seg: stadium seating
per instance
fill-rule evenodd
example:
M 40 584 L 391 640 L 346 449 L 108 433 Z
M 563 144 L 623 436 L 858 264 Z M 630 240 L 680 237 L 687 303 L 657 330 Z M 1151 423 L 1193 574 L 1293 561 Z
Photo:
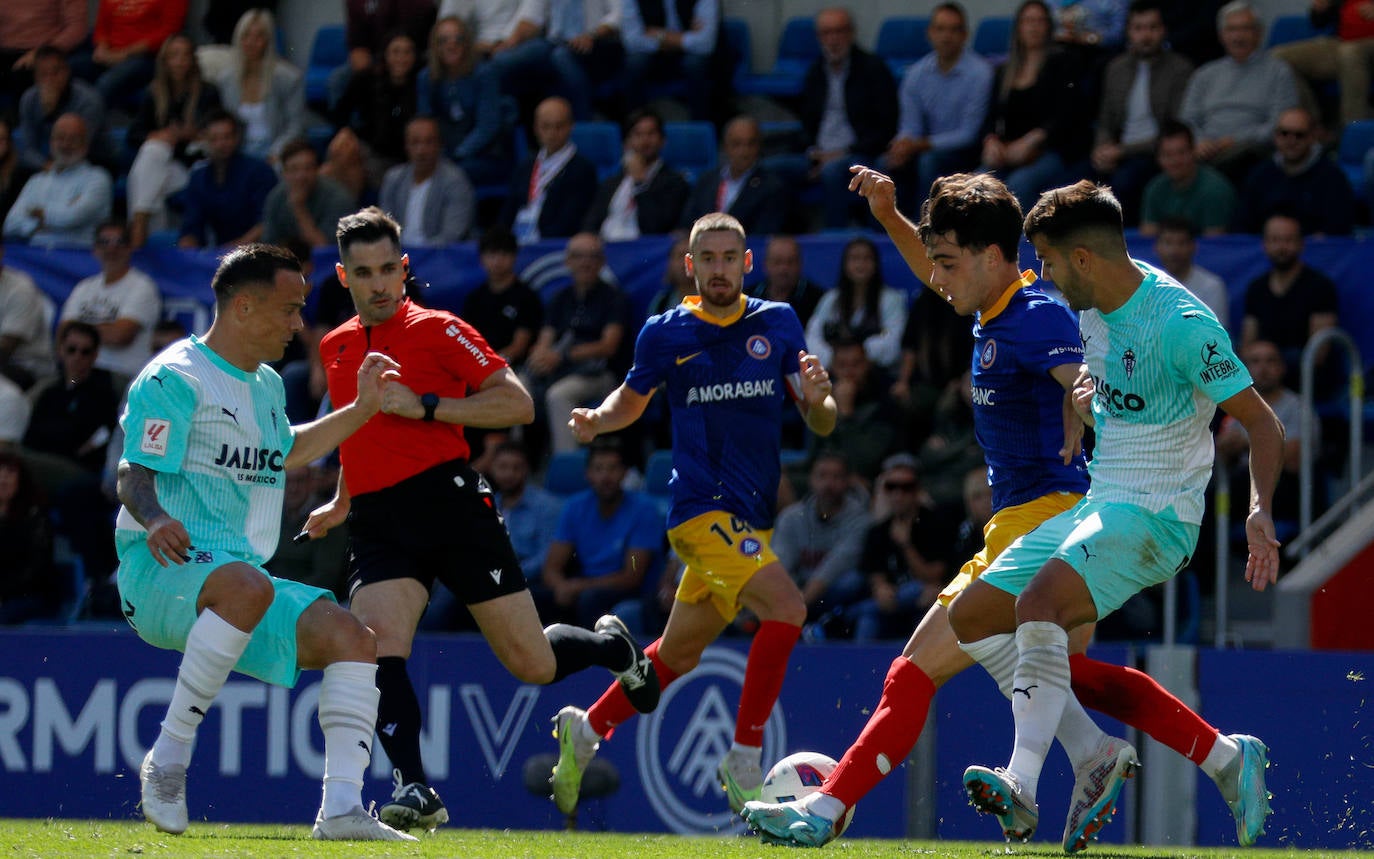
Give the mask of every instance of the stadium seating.
M 1306 14 L 1295 14 L 1293 15 L 1281 15 L 1274 18 L 1268 28 L 1265 47 L 1273 47 L 1321 35 L 1331 35 L 1331 29 L 1315 30 Z
M 543 485 L 546 490 L 563 498 L 581 491 L 588 487 L 585 475 L 587 452 L 583 449 L 579 449 L 552 454 L 544 479 Z
M 1365 155 L 1374 145 L 1374 120 L 1358 120 L 1347 124 L 1342 133 L 1338 153 L 1338 161 L 1357 194 L 1364 185 L 1363 164 Z
M 587 121 L 576 123 L 571 134 L 572 142 L 576 144 L 579 153 L 590 159 L 596 166 L 599 180 L 604 180 L 620 169 L 623 147 L 620 127 L 616 123 L 607 121 Z
M 328 81 L 333 70 L 349 61 L 345 35 L 344 25 L 322 25 L 315 32 L 305 71 L 306 102 L 313 106 L 322 106 L 328 102 Z
M 875 53 L 887 63 L 895 78 L 900 80 L 909 66 L 932 50 L 927 37 L 929 19 L 924 17 L 891 17 L 884 20 L 879 28 L 875 44 Z
M 711 123 L 702 121 L 665 122 L 665 144 L 662 157 L 667 165 L 684 173 L 690 183 L 703 173 L 713 169 L 717 162 L 717 145 L 715 128 Z
M 975 32 L 972 47 L 975 52 L 987 58 L 1000 60 L 1008 53 L 1014 20 L 1010 17 L 984 16 L 979 22 Z
M 732 77 L 733 86 L 738 90 L 742 82 L 748 75 L 751 69 L 752 41 L 747 21 L 740 18 L 729 17 L 723 20 L 723 34 L 735 64 L 735 71 Z
M 804 15 L 788 19 L 784 25 L 779 41 L 777 56 L 771 71 L 759 74 L 746 74 L 737 83 L 738 94 L 745 95 L 795 97 L 800 94 L 806 70 L 821 53 L 813 19 Z

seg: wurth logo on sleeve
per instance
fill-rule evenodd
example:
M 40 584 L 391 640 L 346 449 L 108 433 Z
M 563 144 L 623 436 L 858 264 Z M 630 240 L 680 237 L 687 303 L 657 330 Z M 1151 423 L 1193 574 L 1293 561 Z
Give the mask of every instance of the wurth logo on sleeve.
M 490 362 L 488 357 L 482 349 L 466 337 L 458 325 L 450 323 L 445 330 L 445 335 L 455 339 L 465 350 L 469 352 L 480 366 L 486 367 Z
M 166 419 L 150 418 L 145 420 L 141 438 L 140 450 L 144 453 L 161 456 L 167 454 L 167 439 L 170 421 Z

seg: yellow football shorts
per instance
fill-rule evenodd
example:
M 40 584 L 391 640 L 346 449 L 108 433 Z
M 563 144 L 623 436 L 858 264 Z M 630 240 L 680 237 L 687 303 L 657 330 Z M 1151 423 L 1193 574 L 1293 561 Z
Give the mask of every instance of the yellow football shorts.
M 975 579 L 981 575 L 1011 543 L 1032 531 L 1045 521 L 1074 507 L 1084 496 L 1078 493 L 1054 492 L 1019 505 L 1008 507 L 996 512 L 984 528 L 985 547 L 964 564 L 955 578 L 942 591 L 938 598 L 941 604 L 946 606 Z
M 690 605 L 709 599 L 726 622 L 732 621 L 740 609 L 739 593 L 758 570 L 778 560 L 770 545 L 772 529 L 757 529 L 738 517 L 722 511 L 714 511 L 698 515 L 667 531 L 670 544 L 684 565 L 684 570 L 675 598 Z

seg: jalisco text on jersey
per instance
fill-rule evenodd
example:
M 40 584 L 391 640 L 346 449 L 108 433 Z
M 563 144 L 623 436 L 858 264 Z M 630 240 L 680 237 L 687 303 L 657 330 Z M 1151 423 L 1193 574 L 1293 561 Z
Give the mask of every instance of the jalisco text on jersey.
M 283 470 L 284 455 L 281 450 L 247 447 L 231 447 L 224 443 L 213 464 L 250 471 L 268 471 L 279 472 Z

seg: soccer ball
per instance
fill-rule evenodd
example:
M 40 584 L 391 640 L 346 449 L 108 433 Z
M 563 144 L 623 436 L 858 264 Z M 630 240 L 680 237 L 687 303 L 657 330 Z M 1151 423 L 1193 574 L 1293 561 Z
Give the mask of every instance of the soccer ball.
M 823 754 L 814 752 L 797 752 L 778 761 L 765 775 L 760 792 L 761 801 L 772 804 L 782 803 L 801 799 L 817 791 L 838 765 L 835 760 Z M 855 809 L 851 807 L 835 825 L 833 838 L 838 838 L 845 831 L 852 820 Z

